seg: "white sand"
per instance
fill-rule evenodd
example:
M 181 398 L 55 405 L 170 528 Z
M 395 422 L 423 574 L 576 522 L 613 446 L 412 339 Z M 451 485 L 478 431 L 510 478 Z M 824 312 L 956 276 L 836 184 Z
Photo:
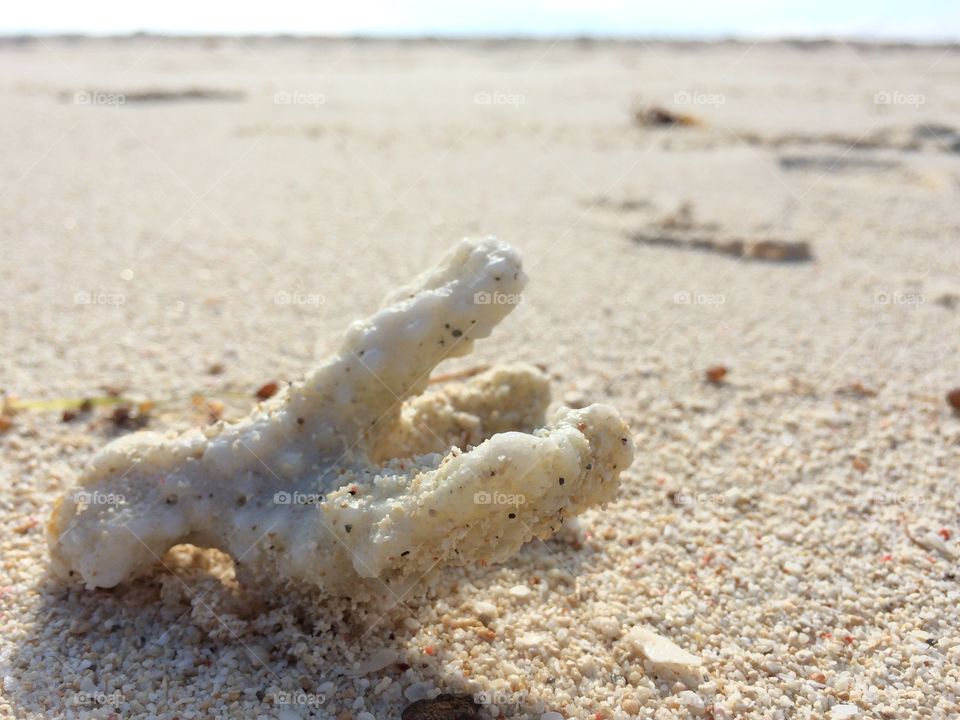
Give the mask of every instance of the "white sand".
M 2 389 L 25 400 L 100 395 L 105 384 L 161 401 L 150 427 L 180 430 L 198 422 L 190 394 L 204 392 L 238 414 L 252 403 L 229 394 L 299 375 L 320 348 L 336 347 L 343 329 L 460 236 L 496 234 L 521 249 L 531 280 L 519 309 L 473 355 L 441 370 L 512 359 L 547 365 L 557 401 L 612 403 L 632 425 L 639 453 L 616 503 L 501 566 L 450 571 L 386 609 L 305 594 L 255 601 L 235 593 L 225 564 L 208 554 L 179 553 L 152 578 L 110 591 L 89 592 L 46 578 L 45 520 L 55 499 L 87 459 L 115 433 L 101 411 L 67 424 L 54 412 L 21 412 L 0 440 L 0 495 L 5 511 L 0 579 L 0 715 L 15 717 L 279 717 L 396 718 L 411 699 L 439 692 L 478 693 L 510 718 L 662 717 L 955 717 L 960 711 L 959 422 L 942 397 L 960 382 L 960 252 L 957 248 L 960 129 L 960 58 L 956 51 L 850 47 L 395 43 L 180 42 L 145 38 L 126 42 L 45 42 L 0 48 L 3 160 L 0 164 Z M 641 228 L 665 229 L 686 202 L 694 220 L 721 235 L 810 241 L 815 263 L 767 264 L 668 246 L 642 247 L 628 237 Z M 644 658 L 627 636 L 643 625 L 704 661 L 681 673 Z M 657 104 L 696 114 L 703 128 L 643 129 L 632 124 L 634 107 Z M 135 103 L 134 92 L 160 88 L 241 91 L 241 99 Z M 116 108 L 105 95 L 80 106 L 69 99 L 77 91 L 127 92 L 132 100 Z M 703 382 L 703 370 L 719 363 L 730 369 L 724 386 Z M 676 92 L 715 102 L 721 105 L 674 105 Z M 896 104 L 875 104 L 877 92 L 888 92 Z M 856 382 L 876 395 L 842 391 Z

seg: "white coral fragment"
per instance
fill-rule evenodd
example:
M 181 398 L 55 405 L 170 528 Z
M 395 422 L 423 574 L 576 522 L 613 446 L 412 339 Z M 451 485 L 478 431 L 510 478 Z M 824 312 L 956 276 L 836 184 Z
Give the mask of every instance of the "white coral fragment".
M 702 664 L 702 659 L 684 650 L 668 639 L 663 637 L 644 627 L 636 627 L 628 632 L 625 639 L 632 649 L 640 653 L 648 660 L 655 665 L 659 665 L 674 670 L 683 670 L 698 667 Z
M 567 518 L 614 498 L 620 472 L 632 462 L 631 436 L 615 410 L 603 405 L 560 411 L 552 424 L 539 430 L 549 398 L 548 380 L 537 368 L 520 365 L 498 366 L 476 377 L 426 391 L 430 371 L 444 359 L 464 355 L 511 310 L 526 281 L 517 254 L 506 245 L 492 240 L 460 243 L 433 269 L 389 296 L 383 308 L 367 320 L 353 323 L 339 352 L 236 423 L 198 429 L 176 436 L 147 432 L 129 435 L 104 447 L 53 511 L 48 530 L 54 570 L 83 580 L 88 588 L 110 587 L 150 570 L 171 546 L 184 543 L 221 549 L 234 557 L 241 581 L 306 581 L 332 592 L 355 592 L 363 578 L 391 585 L 416 581 L 438 565 L 502 561 L 533 537 L 549 537 Z

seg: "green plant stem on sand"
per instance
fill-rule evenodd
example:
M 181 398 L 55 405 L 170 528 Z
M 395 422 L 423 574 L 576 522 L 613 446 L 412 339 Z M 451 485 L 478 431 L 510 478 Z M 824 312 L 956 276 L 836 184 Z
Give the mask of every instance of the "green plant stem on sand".
M 92 408 L 126 405 L 134 405 L 145 402 L 145 398 L 136 398 L 120 395 L 107 395 L 99 397 L 34 399 L 23 400 L 12 398 L 3 398 L 0 407 L 3 413 L 10 414 L 16 414 L 25 411 L 43 412 L 76 409 L 85 404 Z M 168 409 L 184 404 L 188 404 L 199 394 L 195 393 L 185 397 L 173 397 L 165 401 L 151 401 L 153 408 Z M 215 395 L 201 394 L 205 399 L 220 399 L 247 400 L 251 398 L 249 394 L 236 391 L 222 391 Z

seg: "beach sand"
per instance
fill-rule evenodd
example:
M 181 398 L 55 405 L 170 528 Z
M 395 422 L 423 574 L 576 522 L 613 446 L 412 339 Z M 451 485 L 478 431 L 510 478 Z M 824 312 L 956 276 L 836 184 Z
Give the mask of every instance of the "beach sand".
M 1 387 L 19 413 L 4 419 L 0 445 L 3 560 L 0 569 L 0 717 L 248 717 L 397 718 L 410 701 L 444 692 L 478 696 L 484 718 L 946 718 L 960 714 L 960 420 L 944 398 L 960 381 L 960 164 L 960 54 L 954 49 L 849 44 L 375 41 L 189 40 L 142 37 L 124 40 L 53 39 L 2 43 L 0 202 Z M 638 453 L 616 500 L 498 566 L 448 570 L 387 606 L 294 592 L 257 601 L 237 592 L 229 562 L 212 552 L 175 551 L 154 576 L 110 590 L 88 591 L 47 578 L 46 517 L 93 452 L 131 425 L 112 421 L 110 403 L 63 423 L 62 407 L 112 392 L 153 402 L 148 427 L 178 431 L 209 420 L 199 394 L 235 418 L 252 406 L 258 386 L 296 378 L 338 342 L 344 329 L 463 236 L 496 236 L 518 247 L 531 280 L 517 309 L 471 356 L 443 365 L 439 373 L 510 360 L 542 364 L 552 377 L 555 406 L 605 402 L 619 408 L 634 433 Z M 627 634 L 640 626 L 703 659 L 700 668 L 678 671 L 639 653 Z M 737 256 L 770 240 L 805 244 L 810 257 L 789 262 Z M 691 115 L 689 124 L 643 125 L 653 107 Z M 719 253 L 690 240 L 729 243 Z M 718 383 L 705 377 L 717 365 L 728 371 Z

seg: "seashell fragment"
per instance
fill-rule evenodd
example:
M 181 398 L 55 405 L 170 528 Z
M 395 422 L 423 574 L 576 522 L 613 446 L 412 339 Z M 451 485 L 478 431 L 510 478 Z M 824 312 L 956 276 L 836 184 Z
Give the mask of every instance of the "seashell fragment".
M 478 375 L 427 389 L 429 372 L 442 360 L 467 354 L 514 306 L 526 281 L 516 252 L 501 242 L 460 242 L 436 267 L 389 295 L 381 311 L 350 326 L 339 352 L 256 407 L 245 419 L 170 436 L 146 431 L 128 435 L 105 446 L 54 509 L 48 527 L 53 570 L 82 580 L 88 588 L 110 587 L 147 572 L 174 545 L 185 543 L 221 549 L 234 557 L 241 582 L 308 582 L 330 592 L 356 592 L 364 582 L 408 587 L 439 565 L 503 561 L 533 537 L 548 537 L 568 518 L 615 497 L 620 472 L 633 461 L 630 432 L 614 409 L 603 404 L 559 412 L 551 425 L 540 429 L 549 399 L 548 380 L 541 371 L 526 365 L 497 366 Z
M 700 666 L 703 662 L 700 658 L 684 650 L 671 641 L 646 628 L 636 627 L 628 632 L 625 639 L 631 648 L 640 653 L 655 665 L 664 666 L 671 669 L 688 669 Z

